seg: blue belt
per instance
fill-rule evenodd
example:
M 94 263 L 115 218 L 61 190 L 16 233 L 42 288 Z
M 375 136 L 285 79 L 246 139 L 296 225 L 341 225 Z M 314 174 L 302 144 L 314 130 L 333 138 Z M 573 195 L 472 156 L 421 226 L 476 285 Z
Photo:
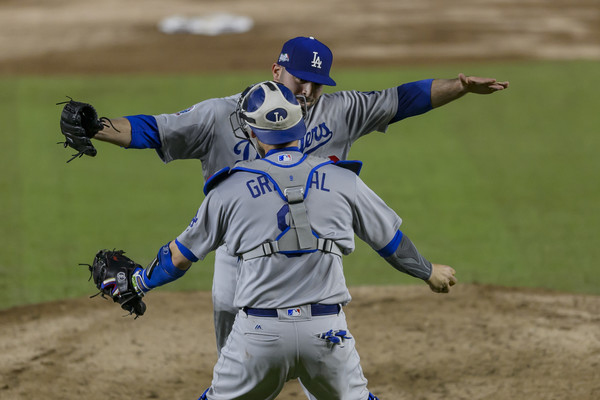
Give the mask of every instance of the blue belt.
M 312 316 L 319 316 L 339 314 L 341 307 L 339 304 L 330 305 L 320 304 L 310 304 Z M 259 317 L 277 317 L 278 313 L 277 309 L 273 309 L 255 308 L 244 307 L 243 311 L 248 315 Z M 291 307 L 288 309 L 292 309 L 295 307 Z

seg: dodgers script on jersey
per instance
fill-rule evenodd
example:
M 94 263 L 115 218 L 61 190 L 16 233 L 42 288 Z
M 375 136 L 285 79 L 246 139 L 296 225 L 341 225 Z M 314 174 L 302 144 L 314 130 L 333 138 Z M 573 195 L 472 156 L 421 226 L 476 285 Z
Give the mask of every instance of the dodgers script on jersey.
M 272 181 L 263 175 L 244 171 L 232 174 L 223 182 L 210 191 L 191 224 L 177 239 L 200 260 L 224 242 L 226 249 L 237 249 L 237 254 L 227 250 L 232 257 L 253 249 L 267 240 L 275 240 L 289 225 L 289 205 L 281 198 Z M 353 172 L 328 163 L 313 171 L 306 185 L 305 203 L 313 231 L 321 238 L 334 240 L 346 255 L 354 250 L 354 233 L 376 250 L 383 248 L 393 239 L 401 223 L 401 219 Z M 333 304 L 346 304 L 351 298 L 345 283 L 341 256 L 317 251 L 299 256 L 290 256 L 278 253 L 245 261 L 237 270 L 237 282 L 234 303 L 235 307 L 278 308 L 314 303 Z M 284 168 L 295 165 L 303 159 L 303 152 L 287 149 L 270 152 L 265 160 L 257 160 L 253 163 L 265 163 L 269 161 Z M 289 179 L 295 181 L 302 179 L 290 168 Z M 335 204 L 337 207 L 324 207 L 323 204 Z M 244 165 L 251 168 L 252 163 Z
M 163 161 L 168 162 L 178 159 L 201 159 L 204 180 L 224 167 L 232 166 L 239 161 L 257 159 L 257 153 L 247 140 L 238 139 L 233 135 L 229 117 L 235 109 L 239 94 L 229 97 L 206 100 L 178 113 L 172 114 L 163 114 L 155 116 L 159 130 L 161 146 L 157 151 Z M 360 137 L 375 130 L 385 132 L 390 121 L 398 114 L 398 92 L 395 87 L 381 91 L 369 92 L 343 91 L 330 94 L 323 94 L 316 104 L 308 110 L 306 120 L 307 132 L 300 144 L 301 150 L 307 154 L 319 155 L 324 157 L 335 156 L 342 160 L 347 158 L 351 145 Z

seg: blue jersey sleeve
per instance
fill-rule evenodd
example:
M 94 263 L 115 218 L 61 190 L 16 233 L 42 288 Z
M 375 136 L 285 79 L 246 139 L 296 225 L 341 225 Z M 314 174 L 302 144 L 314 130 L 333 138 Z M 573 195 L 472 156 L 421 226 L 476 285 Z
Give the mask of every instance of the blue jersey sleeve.
M 405 118 L 422 114 L 432 109 L 431 98 L 431 87 L 433 79 L 428 79 L 404 84 L 397 87 L 398 95 L 398 109 L 396 114 L 390 122 L 391 123 L 397 122 Z
M 150 115 L 136 115 L 134 116 L 128 116 L 124 117 L 131 123 L 131 142 L 128 148 L 140 149 L 151 148 L 161 148 L 161 143 L 157 123 L 155 117 Z

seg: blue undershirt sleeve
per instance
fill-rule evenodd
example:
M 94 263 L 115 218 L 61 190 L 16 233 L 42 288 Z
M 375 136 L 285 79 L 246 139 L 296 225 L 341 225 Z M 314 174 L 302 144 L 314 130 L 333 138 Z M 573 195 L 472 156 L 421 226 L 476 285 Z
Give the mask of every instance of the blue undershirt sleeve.
M 176 245 L 182 254 L 189 260 L 193 262 L 196 262 L 200 260 L 193 254 L 191 250 L 190 250 L 182 244 L 176 239 L 175 241 Z
M 429 79 L 408 83 L 407 83 L 397 87 L 398 95 L 398 109 L 396 114 L 390 122 L 390 124 L 401 120 L 405 118 L 422 114 L 429 111 L 433 108 L 431 102 L 431 86 L 434 79 Z
M 161 143 L 157 123 L 155 117 L 148 115 L 135 115 L 125 117 L 131 123 L 131 142 L 128 148 L 136 149 L 157 148 L 161 148 Z

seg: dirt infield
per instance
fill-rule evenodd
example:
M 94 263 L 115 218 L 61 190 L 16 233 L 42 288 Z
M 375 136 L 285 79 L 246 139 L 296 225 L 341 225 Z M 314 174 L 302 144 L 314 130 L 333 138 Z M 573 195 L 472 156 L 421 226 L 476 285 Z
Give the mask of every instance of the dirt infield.
M 346 309 L 350 329 L 357 342 L 363 365 L 371 390 L 383 399 L 600 399 L 600 297 L 585 296 L 460 284 L 449 296 L 435 295 L 424 285 L 406 287 L 352 288 L 353 301 Z M 210 382 L 215 356 L 210 293 L 168 293 L 157 291 L 147 298 L 149 311 L 139 319 L 121 318 L 122 312 L 110 302 L 100 298 L 71 300 L 0 311 L 1 325 L 0 398 L 5 399 L 76 399 L 99 400 L 118 394 L 122 398 L 157 399 L 196 399 Z M 296 382 L 289 382 L 279 399 L 303 398 Z
M 0 0 L 0 74 L 181 73 L 227 70 L 265 69 L 265 77 L 285 37 L 313 34 L 329 44 L 335 52 L 334 67 L 413 64 L 439 62 L 541 59 L 600 59 L 600 6 L 597 0 L 463 0 L 455 3 L 441 0 L 411 1 L 404 0 L 271 2 L 256 0 L 251 2 L 194 0 Z M 464 284 L 459 284 L 449 296 L 435 295 L 425 285 L 404 287 L 352 287 L 353 302 L 346 308 L 351 332 L 356 339 L 370 389 L 382 399 L 600 399 L 600 297 Z M 213 331 L 210 293 L 170 293 L 159 290 L 147 297 L 149 311 L 141 319 L 122 318 L 119 308 L 99 298 L 85 298 L 0 310 L 0 399 L 102 399 L 111 397 L 149 399 L 196 399 L 210 383 L 216 356 Z M 176 14 L 195 16 L 219 11 L 251 16 L 256 24 L 250 33 L 217 36 L 165 35 L 155 29 L 160 18 Z M 290 382 L 278 399 L 304 399 L 296 382 Z
M 241 69 L 268 69 L 278 54 L 284 39 L 301 35 L 312 35 L 327 43 L 334 51 L 334 67 L 390 65 L 458 61 L 545 59 L 600 59 L 600 8 L 597 0 L 463 0 L 459 1 L 429 0 L 416 1 L 400 0 L 333 0 L 279 1 L 255 0 L 251 2 L 194 0 L 0 0 L 0 73 L 17 74 L 61 74 L 166 72 L 173 73 Z M 159 20 L 172 15 L 197 16 L 225 12 L 249 16 L 254 20 L 254 28 L 248 33 L 216 36 L 162 35 L 157 28 Z

